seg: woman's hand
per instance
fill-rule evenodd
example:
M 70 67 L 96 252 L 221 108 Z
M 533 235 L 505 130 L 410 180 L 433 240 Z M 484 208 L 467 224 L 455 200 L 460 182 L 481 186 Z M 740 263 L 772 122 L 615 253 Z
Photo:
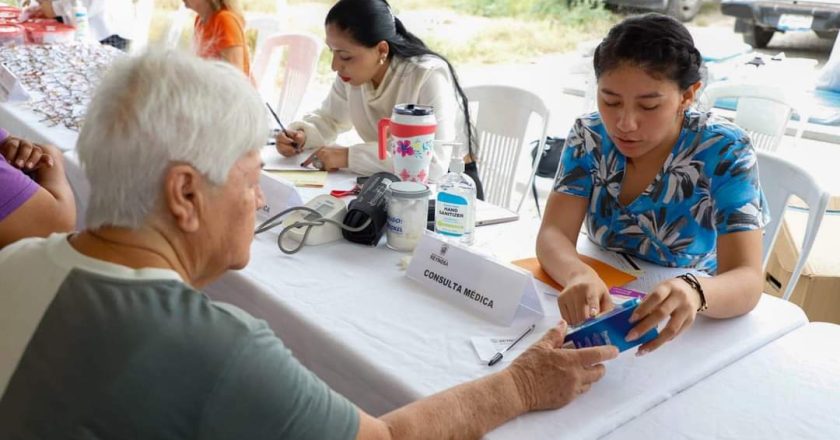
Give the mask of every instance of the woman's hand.
M 677 336 L 693 324 L 701 304 L 700 295 L 686 281 L 677 278 L 665 281 L 656 286 L 652 292 L 644 299 L 631 316 L 630 321 L 636 324 L 627 335 L 627 341 L 637 339 L 653 328 L 666 318 L 670 318 L 664 329 L 659 333 L 658 337 L 640 346 L 636 355 L 643 355 L 656 349 Z
M 315 154 L 315 155 L 323 165 L 320 169 L 332 171 L 349 167 L 348 166 L 348 148 L 344 147 L 321 147 Z
M 603 312 L 610 310 L 614 307 L 607 287 L 594 270 L 590 269 L 572 277 L 559 295 L 558 302 L 562 315 L 571 325 L 576 325 Z
M 43 167 L 51 167 L 55 164 L 53 156 L 60 155 L 59 151 L 53 147 L 47 147 L 37 144 L 33 144 L 26 140 L 12 136 L 9 136 L 0 146 L 0 155 L 13 166 L 27 172 L 33 171 Z
M 301 152 L 306 140 L 306 135 L 304 131 L 300 130 L 296 130 L 288 131 L 290 136 L 287 136 L 281 129 L 275 137 L 277 151 L 284 157 L 289 157 L 297 154 Z

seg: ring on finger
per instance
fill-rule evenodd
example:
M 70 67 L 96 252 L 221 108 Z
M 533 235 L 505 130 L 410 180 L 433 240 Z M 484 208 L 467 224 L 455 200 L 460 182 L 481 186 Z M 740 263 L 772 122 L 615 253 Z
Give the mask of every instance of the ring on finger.
M 312 160 L 313 167 L 314 166 L 320 170 L 325 170 L 325 167 L 323 162 L 320 158 L 316 157 Z

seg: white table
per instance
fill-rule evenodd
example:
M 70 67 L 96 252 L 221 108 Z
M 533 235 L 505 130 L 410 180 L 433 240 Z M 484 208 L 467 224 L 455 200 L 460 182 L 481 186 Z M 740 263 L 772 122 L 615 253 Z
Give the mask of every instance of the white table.
M 826 323 L 810 323 L 763 347 L 647 412 L 605 437 L 609 440 L 640 439 L 834 439 L 840 438 L 840 345 L 840 326 Z
M 520 315 L 510 328 L 495 325 L 453 307 L 423 290 L 407 278 L 397 264 L 404 255 L 381 246 L 368 247 L 342 242 L 304 248 L 298 255 L 283 255 L 276 247 L 276 232 L 258 236 L 251 247 L 252 262 L 241 272 L 231 272 L 205 290 L 212 298 L 235 304 L 267 322 L 303 363 L 338 391 L 372 414 L 381 414 L 412 401 L 497 370 L 480 363 L 468 339 L 472 336 L 513 336 L 529 323 Z M 721 321 L 702 319 L 678 339 L 646 357 L 637 358 L 629 351 L 607 365 L 608 375 L 589 392 L 562 410 L 525 415 L 490 433 L 487 438 L 552 438 L 560 433 L 569 438 L 597 438 L 773 340 L 807 323 L 799 307 L 765 295 L 755 310 L 743 318 Z M 509 259 L 533 256 L 537 224 L 522 221 L 477 229 L 477 247 Z M 539 330 L 525 340 L 522 348 L 534 341 L 560 318 L 553 296 L 540 297 L 548 314 L 537 323 Z
M 231 272 L 206 290 L 211 297 L 235 304 L 267 321 L 301 361 L 337 390 L 373 414 L 380 414 L 423 397 L 496 370 L 479 362 L 469 342 L 469 337 L 514 335 L 529 323 L 521 315 L 510 328 L 494 325 L 451 306 L 418 288 L 397 266 L 404 255 L 381 246 L 373 248 L 342 242 L 304 248 L 298 255 L 286 256 L 275 247 L 276 233 L 266 233 L 253 242 L 251 264 L 241 272 Z M 608 364 L 608 375 L 585 395 L 561 410 L 522 416 L 489 434 L 487 438 L 541 438 L 545 437 L 598 438 L 717 371 L 807 322 L 803 313 L 793 305 L 765 295 L 754 312 L 737 320 L 717 321 L 701 319 L 682 337 L 644 358 L 635 358 L 630 351 Z M 522 221 L 514 223 L 478 228 L 476 247 L 495 254 L 505 260 L 533 256 L 537 223 Z M 0 123 L 18 135 L 70 149 L 75 145 L 75 133 L 42 126 L 33 113 L 15 105 L 1 104 Z M 82 213 L 89 192 L 73 151 L 67 152 L 68 174 Z M 554 298 L 541 297 L 547 316 L 538 322 L 538 331 L 524 341 L 523 349 L 559 319 Z M 331 174 L 327 189 L 352 187 L 353 176 L 346 173 Z M 305 199 L 320 191 L 306 191 Z M 515 356 L 507 356 L 503 365 Z
M 40 121 L 40 116 L 27 108 L 25 103 L 0 103 L 0 127 L 4 128 L 12 134 L 22 137 L 34 142 L 51 144 L 64 151 L 73 149 L 79 134 L 62 126 L 49 127 Z

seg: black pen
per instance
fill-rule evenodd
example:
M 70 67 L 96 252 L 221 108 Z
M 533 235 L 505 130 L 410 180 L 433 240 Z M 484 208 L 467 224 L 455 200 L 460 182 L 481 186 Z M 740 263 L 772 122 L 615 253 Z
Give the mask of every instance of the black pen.
M 504 353 L 508 352 L 510 350 L 520 341 L 532 331 L 534 330 L 536 324 L 532 324 L 528 329 L 508 346 L 508 347 L 501 351 L 496 353 L 491 359 L 488 364 L 488 366 L 492 366 L 499 362 L 503 357 Z
M 632 259 L 629 255 L 623 252 L 618 252 L 636 271 L 640 271 L 641 269 Z
M 267 107 L 275 120 L 278 124 L 285 135 L 290 139 L 292 139 L 292 137 L 286 129 L 274 110 L 273 109 L 268 102 L 265 102 L 266 107 Z M 292 145 L 297 151 L 298 147 L 297 143 L 293 142 L 292 141 Z

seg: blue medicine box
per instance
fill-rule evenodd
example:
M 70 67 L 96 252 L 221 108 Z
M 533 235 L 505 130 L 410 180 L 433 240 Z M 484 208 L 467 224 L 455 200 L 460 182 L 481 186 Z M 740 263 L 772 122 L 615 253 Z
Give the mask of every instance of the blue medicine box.
M 580 348 L 605 345 L 614 345 L 622 352 L 651 340 L 659 336 L 656 328 L 652 329 L 634 341 L 625 341 L 626 334 L 634 327 L 629 320 L 631 315 L 640 302 L 639 298 L 634 298 L 616 306 L 613 310 L 592 318 L 573 328 L 568 332 L 565 338 L 565 343 L 573 343 L 575 348 Z

